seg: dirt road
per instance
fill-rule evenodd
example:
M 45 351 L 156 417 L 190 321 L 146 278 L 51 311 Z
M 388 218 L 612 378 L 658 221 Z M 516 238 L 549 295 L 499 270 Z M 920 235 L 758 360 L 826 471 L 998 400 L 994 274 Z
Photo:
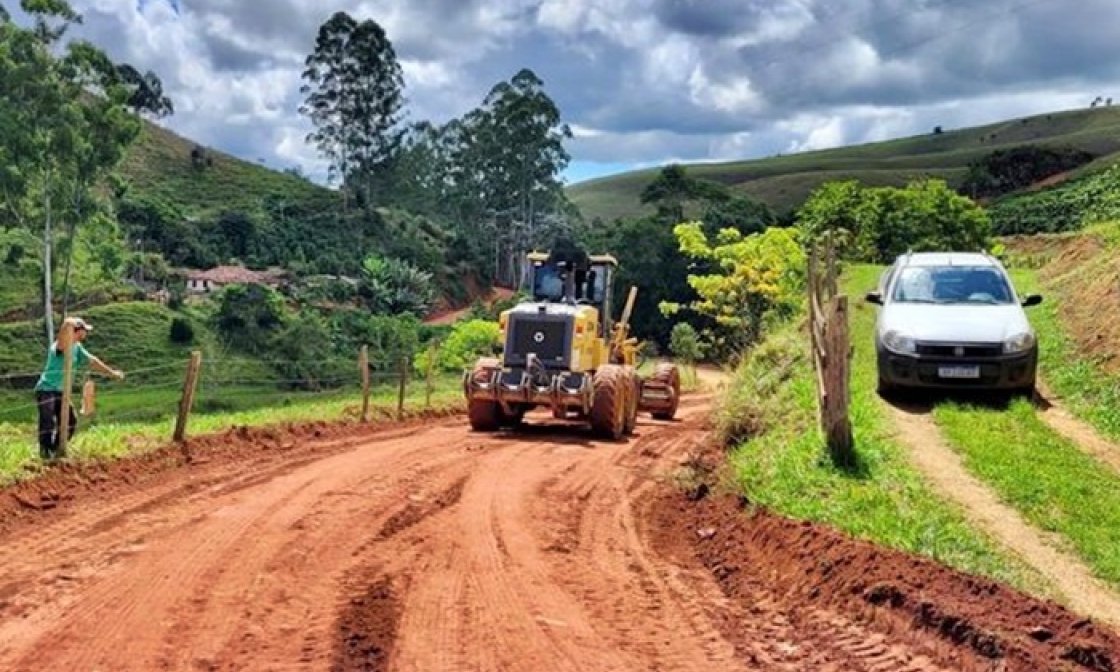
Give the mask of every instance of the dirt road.
M 67 469 L 5 493 L 0 504 L 0 669 L 5 670 L 658 670 L 964 670 L 1111 669 L 1120 662 L 1120 637 L 1057 607 L 917 559 L 855 542 L 817 527 L 741 510 L 734 499 L 695 488 L 690 502 L 671 481 L 705 441 L 709 397 L 688 398 L 676 423 L 641 422 L 636 436 L 620 444 L 596 442 L 578 431 L 532 426 L 518 435 L 472 435 L 461 417 L 431 418 L 381 430 L 316 427 L 297 432 L 241 431 L 197 443 L 189 465 L 173 450 L 101 468 Z

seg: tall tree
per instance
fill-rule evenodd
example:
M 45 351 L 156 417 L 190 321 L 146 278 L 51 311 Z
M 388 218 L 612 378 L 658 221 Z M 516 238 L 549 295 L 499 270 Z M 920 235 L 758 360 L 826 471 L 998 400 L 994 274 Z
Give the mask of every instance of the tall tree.
M 370 18 L 359 22 L 342 10 L 330 17 L 319 29 L 314 51 L 306 58 L 301 93 L 307 96 L 299 111 L 308 116 L 317 129 L 307 137 L 331 163 L 331 178 L 350 185 L 359 177 L 364 183 L 368 197 L 376 180 L 384 176 L 396 155 L 401 139 L 401 111 L 405 103 L 403 73 L 392 44 L 379 24 Z
M 67 3 L 56 0 L 23 0 L 20 7 L 34 18 L 33 29 L 25 30 L 11 22 L 0 23 L 0 87 L 6 94 L 0 103 L 4 134 L 3 188 L 5 209 L 13 220 L 30 229 L 34 220 L 41 220 L 44 323 L 48 341 L 54 338 L 53 307 L 54 234 L 59 194 L 58 158 L 67 154 L 71 139 L 65 119 L 73 110 L 63 85 L 65 79 L 51 50 L 78 16 Z
M 457 160 L 469 186 L 481 199 L 492 230 L 488 232 L 498 249 L 495 261 L 498 276 L 508 282 L 520 281 L 524 273 L 523 255 L 530 247 L 544 243 L 567 229 L 565 198 L 559 176 L 571 159 L 563 143 L 572 137 L 571 129 L 562 121 L 559 108 L 543 89 L 543 81 L 531 70 L 522 68 L 510 80 L 496 84 L 485 98 L 481 107 L 465 116 L 463 122 L 465 136 Z
M 54 337 L 53 313 L 56 230 L 59 222 L 69 222 L 67 279 L 70 271 L 76 228 L 93 215 L 93 187 L 117 164 L 140 127 L 123 106 L 123 92 L 115 69 L 105 54 L 86 41 L 72 41 L 61 50 L 56 47 L 68 28 L 82 19 L 64 0 L 23 0 L 20 7 L 35 20 L 29 31 L 8 22 L 0 24 L 0 88 L 7 94 L 0 103 L 0 130 L 4 130 L 1 155 L 0 186 L 5 212 L 28 229 L 39 228 L 34 224 L 41 221 L 44 323 L 48 340 Z
M 159 119 L 174 114 L 174 106 L 170 98 L 164 94 L 162 82 L 156 74 L 150 70 L 143 74 L 133 66 L 127 63 L 122 63 L 116 67 L 122 83 L 129 91 L 127 102 L 128 107 L 138 114 L 147 114 Z

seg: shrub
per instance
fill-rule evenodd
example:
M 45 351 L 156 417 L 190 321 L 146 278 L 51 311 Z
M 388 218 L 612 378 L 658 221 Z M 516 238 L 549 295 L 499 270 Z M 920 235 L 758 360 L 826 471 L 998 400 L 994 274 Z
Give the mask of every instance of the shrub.
M 184 345 L 193 343 L 195 334 L 193 327 L 189 321 L 181 317 L 174 317 L 171 323 L 169 335 L 171 342 Z
M 500 344 L 500 329 L 498 323 L 484 320 L 466 320 L 456 324 L 439 348 L 435 365 L 439 370 L 453 372 L 462 371 L 472 366 L 478 357 L 492 354 L 494 345 Z M 425 351 L 416 356 L 415 366 L 418 371 L 427 371 L 429 352 Z
M 702 358 L 704 349 L 699 335 L 693 326 L 686 322 L 678 322 L 673 327 L 670 334 L 670 350 L 675 357 L 688 364 L 693 364 Z

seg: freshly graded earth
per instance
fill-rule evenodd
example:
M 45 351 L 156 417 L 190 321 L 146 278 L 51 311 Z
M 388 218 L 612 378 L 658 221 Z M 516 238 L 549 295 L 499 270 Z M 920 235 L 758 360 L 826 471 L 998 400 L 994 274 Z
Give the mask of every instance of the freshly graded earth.
M 722 458 L 708 442 L 709 394 L 689 395 L 673 423 L 641 418 L 635 436 L 614 444 L 538 415 L 516 434 L 472 434 L 461 414 L 439 415 L 379 426 L 325 424 L 274 430 L 238 430 L 193 441 L 187 453 L 174 448 L 99 466 L 59 467 L 43 477 L 0 492 L 0 670 L 526 670 L 1120 670 L 1120 635 L 1054 605 L 920 559 L 849 539 L 828 529 L 767 514 L 697 478 Z

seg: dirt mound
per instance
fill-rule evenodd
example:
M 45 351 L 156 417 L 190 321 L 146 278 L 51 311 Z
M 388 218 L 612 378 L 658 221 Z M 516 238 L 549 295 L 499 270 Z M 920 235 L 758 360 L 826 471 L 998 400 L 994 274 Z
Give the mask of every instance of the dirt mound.
M 711 441 L 711 394 L 687 395 L 674 422 L 640 421 L 636 434 L 617 442 L 598 441 L 585 431 L 562 428 L 543 412 L 534 431 L 473 433 L 462 416 L 442 422 L 424 418 L 378 426 L 315 423 L 279 429 L 239 429 L 194 441 L 188 460 L 175 446 L 135 459 L 80 470 L 57 469 L 36 485 L 54 487 L 54 508 L 28 507 L 6 497 L 0 560 L 0 669 L 411 669 L 432 670 L 496 669 L 524 672 L 546 669 L 685 670 L 895 670 L 915 672 L 938 670 L 1113 669 L 1118 659 L 1116 635 L 1054 605 L 817 527 L 743 509 L 736 498 L 720 499 L 697 487 L 687 499 L 675 475 L 686 466 L 710 480 L 721 453 L 696 454 Z
M 444 325 L 453 324 L 471 311 L 471 304 L 464 306 L 453 307 L 446 305 L 437 306 L 436 310 L 424 319 L 424 324 L 435 325 Z M 493 287 L 484 293 L 480 292 L 471 295 L 488 307 L 499 301 L 509 300 L 515 293 L 513 289 L 502 287 Z
M 1056 304 L 1059 316 L 1075 341 L 1081 355 L 1111 373 L 1120 373 L 1120 324 L 1113 317 L 1120 308 L 1120 259 L 1099 234 L 1093 232 L 1009 239 L 1008 246 L 1018 262 L 1039 269 L 1047 300 Z
M 404 420 L 398 421 L 388 412 L 378 413 L 369 425 L 354 421 L 292 423 L 262 427 L 236 426 L 222 432 L 191 437 L 183 445 L 167 444 L 150 451 L 110 460 L 64 462 L 53 466 L 43 466 L 39 474 L 0 490 L 0 536 L 29 519 L 38 520 L 66 509 L 86 498 L 101 498 L 128 491 L 168 478 L 176 478 L 196 464 L 214 465 L 258 459 L 275 460 L 291 459 L 289 453 L 344 447 L 357 440 L 367 440 L 387 431 L 420 427 L 434 418 L 458 415 L 462 411 L 456 405 L 407 413 Z
M 929 560 L 855 540 L 822 526 L 786 519 L 761 510 L 751 510 L 744 500 L 731 497 L 708 497 L 695 502 L 679 494 L 663 495 L 654 510 L 661 529 L 672 531 L 660 537 L 665 546 L 685 546 L 713 573 L 728 598 L 750 604 L 763 595 L 783 594 L 789 602 L 800 602 L 805 610 L 821 609 L 850 614 L 891 633 L 893 639 L 926 645 L 930 655 L 964 669 L 1003 670 L 1083 669 L 1110 672 L 1120 667 L 1120 634 L 1076 616 L 1059 605 L 1028 596 L 992 581 L 960 573 Z

